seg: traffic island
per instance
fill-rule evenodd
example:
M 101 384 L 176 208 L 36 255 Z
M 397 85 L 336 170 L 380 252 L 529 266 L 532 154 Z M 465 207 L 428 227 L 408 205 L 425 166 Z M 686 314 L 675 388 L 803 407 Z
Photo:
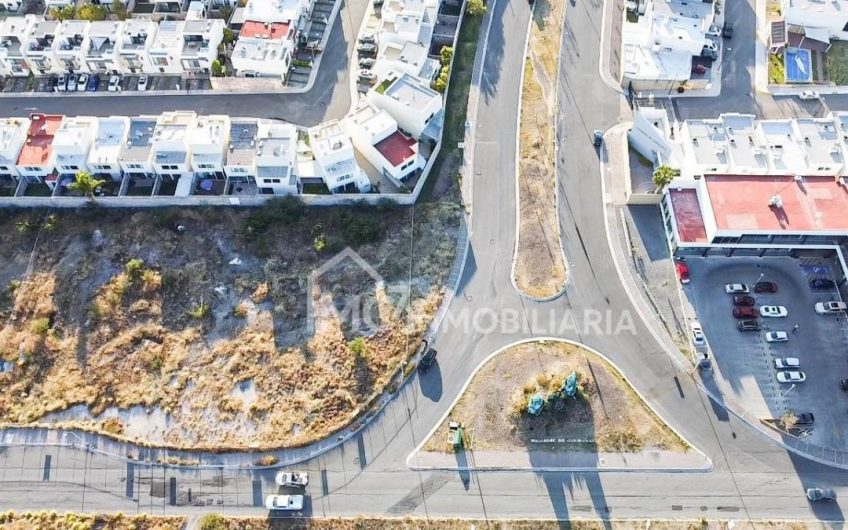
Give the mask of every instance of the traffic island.
M 644 402 L 615 367 L 602 357 L 576 344 L 556 341 L 520 343 L 497 354 L 480 367 L 446 417 L 410 461 L 412 468 L 581 469 L 708 469 L 709 461 L 664 423 Z
M 557 206 L 556 176 L 555 113 L 557 106 L 556 90 L 558 74 L 558 60 L 565 9 L 565 0 L 538 0 L 534 9 L 522 80 L 518 149 L 518 239 L 513 273 L 516 286 L 520 292 L 532 298 L 543 299 L 554 297 L 561 293 L 566 283 L 566 267 L 560 240 Z

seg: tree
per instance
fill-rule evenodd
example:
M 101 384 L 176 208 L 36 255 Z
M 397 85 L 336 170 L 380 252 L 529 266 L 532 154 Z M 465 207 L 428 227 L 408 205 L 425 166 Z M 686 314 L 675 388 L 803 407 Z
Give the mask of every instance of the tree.
M 468 0 L 466 7 L 466 12 L 470 15 L 475 17 L 484 15 L 487 11 L 487 7 L 484 0 Z
M 108 13 L 104 6 L 86 3 L 79 6 L 76 10 L 76 17 L 81 20 L 94 21 L 104 21 Z
M 443 46 L 440 51 L 440 63 L 442 66 L 446 66 L 450 64 L 451 59 L 453 55 L 453 48 L 449 46 Z
M 223 33 L 223 43 L 226 44 L 232 44 L 234 41 L 235 36 L 233 31 L 232 30 L 228 28 L 224 28 Z
M 674 178 L 680 174 L 679 170 L 677 170 L 666 165 L 660 165 L 655 171 L 653 175 L 653 182 L 657 190 L 663 190 Z
M 113 0 L 111 4 L 111 10 L 118 20 L 126 20 L 129 14 L 126 5 L 119 0 Z
M 67 5 L 60 8 L 51 8 L 49 12 L 50 18 L 54 20 L 61 21 L 70 20 L 76 18 L 76 10 L 75 6 L 71 4 L 72 5 Z
M 88 172 L 83 171 L 77 174 L 74 181 L 68 185 L 68 189 L 82 193 L 84 196 L 93 200 L 95 191 L 101 187 L 105 182 L 105 180 L 100 180 L 96 179 Z
M 212 61 L 211 67 L 212 75 L 215 77 L 225 77 L 225 72 L 220 60 L 216 59 Z

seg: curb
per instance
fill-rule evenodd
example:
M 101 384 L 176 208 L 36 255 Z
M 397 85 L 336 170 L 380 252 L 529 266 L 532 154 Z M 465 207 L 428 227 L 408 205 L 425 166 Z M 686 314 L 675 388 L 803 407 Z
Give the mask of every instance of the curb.
M 674 468 L 599 468 L 595 467 L 579 468 L 556 468 L 552 467 L 538 468 L 531 467 L 499 468 L 453 467 L 444 468 L 440 467 L 414 466 L 410 462 L 415 455 L 420 452 L 422 448 L 449 416 L 477 374 L 488 362 L 501 353 L 515 346 L 531 343 L 556 342 L 580 347 L 604 360 L 616 370 L 619 375 L 658 419 L 693 450 L 708 462 L 707 466 L 700 468 L 678 468 L 676 472 L 711 471 L 714 467 L 712 460 L 694 445 L 658 413 L 650 403 L 632 383 L 625 373 L 613 361 L 597 350 L 587 345 L 574 341 L 557 337 L 542 336 L 518 340 L 501 347 L 488 355 L 478 364 L 466 380 L 453 402 L 415 449 L 407 456 L 405 463 L 410 469 L 418 471 L 433 470 L 464 470 L 487 471 L 526 471 L 530 470 L 549 471 L 585 471 L 606 472 L 610 471 L 627 472 L 643 472 L 651 470 L 658 472 L 672 472 Z
M 607 25 L 607 8 L 611 5 L 609 0 L 605 0 L 603 5 L 601 25 L 600 48 L 599 75 L 602 81 L 610 88 L 624 96 L 625 94 L 624 90 L 620 83 L 616 83 L 611 79 L 611 75 L 609 69 L 609 55 L 610 49 L 605 44 L 607 31 L 608 26 L 611 32 L 611 26 Z M 626 9 L 622 17 L 626 16 Z

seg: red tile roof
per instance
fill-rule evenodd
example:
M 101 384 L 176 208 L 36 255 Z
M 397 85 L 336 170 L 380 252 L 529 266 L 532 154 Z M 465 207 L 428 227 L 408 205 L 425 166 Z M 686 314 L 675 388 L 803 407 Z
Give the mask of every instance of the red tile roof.
M 21 151 L 18 160 L 18 165 L 25 165 L 40 166 L 46 164 L 49 160 L 52 149 L 52 144 L 55 133 L 61 125 L 63 118 L 61 115 L 32 114 L 30 117 L 31 121 L 27 135 L 26 142 Z
M 411 147 L 416 144 L 416 139 L 407 137 L 399 131 L 395 131 L 394 133 L 377 143 L 375 147 L 394 167 L 398 167 L 415 155 L 415 151 Z
M 679 238 L 683 242 L 706 242 L 706 234 L 705 227 L 697 195 L 696 189 L 670 189 L 670 196 Z
M 278 40 L 289 36 L 289 23 L 267 23 L 252 21 L 246 21 L 243 25 L 239 35 L 241 37 L 248 37 L 273 40 Z

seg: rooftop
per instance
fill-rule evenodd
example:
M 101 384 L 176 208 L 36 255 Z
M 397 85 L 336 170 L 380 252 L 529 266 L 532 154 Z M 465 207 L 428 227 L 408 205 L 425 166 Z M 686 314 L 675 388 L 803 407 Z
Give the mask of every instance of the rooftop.
M 55 133 L 62 124 L 63 118 L 61 115 L 32 114 L 30 117 L 30 124 L 28 129 L 26 142 L 18 158 L 18 165 L 31 165 L 40 166 L 49 162 Z
M 120 46 L 121 50 L 133 50 L 142 49 L 152 40 L 151 35 L 155 35 L 157 31 L 157 24 L 151 20 L 135 19 L 127 19 L 124 23 L 121 33 Z
M 68 51 L 81 48 L 82 44 L 91 24 L 90 22 L 82 20 L 70 20 L 62 22 L 56 33 L 56 38 L 59 42 L 58 48 L 55 51 Z
M 88 161 L 92 163 L 116 161 L 119 157 L 129 129 L 129 119 L 122 117 L 98 118 L 98 125 L 97 134 L 88 156 Z
M 682 242 L 706 242 L 706 231 L 696 189 L 669 189 L 670 195 L 679 237 Z
M 848 231 L 848 190 L 832 177 L 809 176 L 799 180 L 792 176 L 759 176 L 718 175 L 704 177 L 717 228 L 721 230 L 746 231 L 790 231 L 795 232 L 818 231 Z
M 425 108 L 433 99 L 441 99 L 440 94 L 426 86 L 416 79 L 404 73 L 386 88 L 384 94 L 412 108 L 421 109 Z
M 416 144 L 416 140 L 406 136 L 398 130 L 391 134 L 391 135 L 379 142 L 374 146 L 380 154 L 394 166 L 396 167 L 401 165 L 411 157 L 415 155 L 415 150 L 411 147 Z
M 796 124 L 800 135 L 800 139 L 804 144 L 804 148 L 807 155 L 807 159 L 810 166 L 830 165 L 835 163 L 841 164 L 843 159 L 840 136 L 837 131 L 836 125 L 832 119 L 804 118 L 796 118 Z
M 245 10 L 245 19 L 254 21 L 265 22 L 293 22 L 300 14 L 301 8 L 301 4 L 300 0 L 248 0 Z
M 121 33 L 122 24 L 119 22 L 103 21 L 93 22 L 92 21 L 88 36 L 89 40 L 89 44 L 87 52 L 92 55 L 98 55 L 110 52 L 115 49 L 115 45 L 118 40 Z
M 703 120 L 687 120 L 684 126 L 688 134 L 688 143 L 687 147 L 691 149 L 694 155 L 696 163 L 706 166 L 722 166 L 728 164 L 727 147 L 728 136 L 721 119 L 705 119 Z
M 275 23 L 251 21 L 246 21 L 243 25 L 238 38 L 251 38 L 277 40 L 288 37 L 290 24 L 285 22 L 281 23 Z
M 183 28 L 184 22 L 180 21 L 163 21 L 159 23 L 157 32 L 151 48 L 158 49 L 180 49 L 183 45 Z
M 256 156 L 263 158 L 274 158 L 293 161 L 295 153 L 294 149 L 297 142 L 297 130 L 294 126 L 289 124 L 273 123 L 266 126 L 260 127 L 259 140 L 256 146 Z
M 230 126 L 229 145 L 226 158 L 226 165 L 251 165 L 255 157 L 255 149 L 257 141 L 258 129 L 258 123 L 255 119 L 248 121 L 232 121 Z
M 17 148 L 22 145 L 26 137 L 28 129 L 28 120 L 21 118 L 2 118 L 0 121 L 0 162 L 14 164 L 18 155 Z M 10 155 L 13 157 L 8 159 L 4 155 Z
M 217 145 L 223 143 L 226 137 L 224 133 L 230 131 L 230 124 L 228 116 L 219 116 L 213 115 L 211 116 L 199 116 L 189 139 L 193 145 L 198 144 Z
M 55 131 L 54 135 L 53 146 L 72 147 L 78 146 L 85 141 L 93 127 L 97 126 L 97 118 L 91 117 L 65 117 L 59 128 Z
M 154 142 L 186 142 L 188 136 L 189 128 L 194 128 L 197 117 L 195 113 L 190 111 L 176 111 L 172 112 L 165 112 L 158 118 L 153 136 Z
M 33 19 L 28 17 L 9 17 L 0 23 L 0 54 L 11 55 L 18 55 L 23 41 Z
M 787 174 L 803 174 L 807 168 L 806 156 L 804 150 L 798 143 L 798 133 L 795 128 L 793 120 L 762 120 L 757 125 L 759 134 L 763 139 L 767 153 L 775 170 Z
M 129 132 L 127 139 L 121 158 L 126 161 L 131 162 L 144 162 L 148 160 L 151 149 L 153 135 L 156 125 L 156 117 L 141 117 L 139 118 L 131 118 Z
M 389 61 L 396 61 L 415 66 L 420 68 L 428 58 L 428 51 L 426 47 L 415 42 L 407 42 L 402 45 L 390 43 L 382 47 L 377 59 L 383 59 Z
M 277 40 L 263 39 L 258 38 L 254 39 L 245 39 L 240 37 L 237 41 L 231 57 L 263 62 L 270 61 L 279 61 L 285 56 L 286 46 L 286 41 L 278 39 Z

